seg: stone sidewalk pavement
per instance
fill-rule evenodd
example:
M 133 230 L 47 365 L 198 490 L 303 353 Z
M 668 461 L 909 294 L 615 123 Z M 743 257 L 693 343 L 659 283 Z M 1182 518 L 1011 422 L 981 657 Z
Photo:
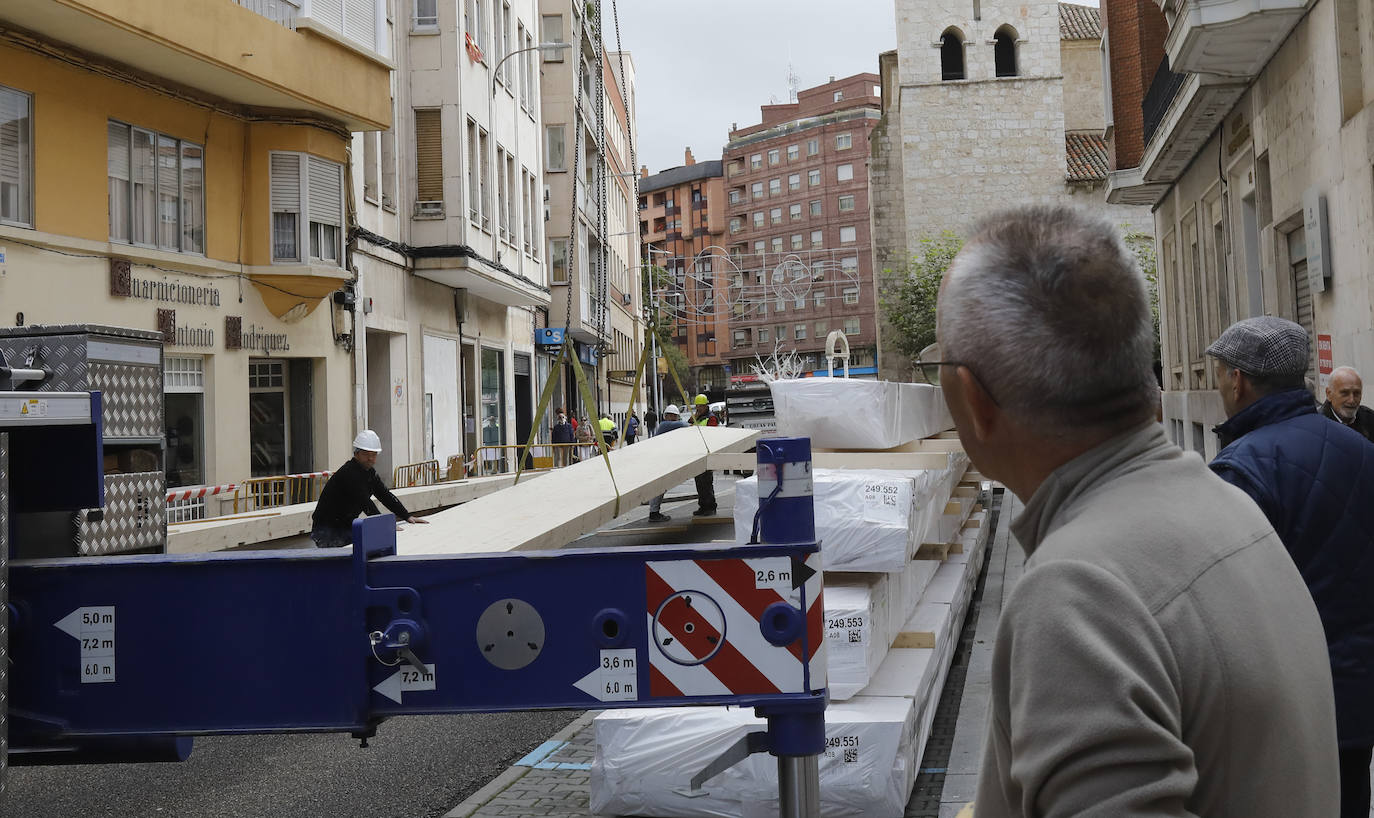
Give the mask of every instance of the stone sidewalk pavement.
M 983 571 L 942 697 L 916 786 L 904 815 L 908 818 L 952 818 L 971 797 L 985 723 L 992 640 L 1005 592 L 1020 574 L 1023 553 L 1006 532 L 1006 523 L 1019 509 L 1011 493 L 1002 494 L 1004 507 L 994 510 L 992 539 Z M 580 717 L 444 816 L 448 818 L 520 818 L 524 816 L 570 816 L 594 818 L 589 806 L 590 767 L 595 750 L 591 713 Z

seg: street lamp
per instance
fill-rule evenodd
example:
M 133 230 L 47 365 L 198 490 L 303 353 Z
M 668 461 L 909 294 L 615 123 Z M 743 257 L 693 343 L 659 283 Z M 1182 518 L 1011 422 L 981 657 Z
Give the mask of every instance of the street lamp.
M 502 65 L 513 56 L 532 51 L 538 51 L 545 55 L 554 54 L 572 48 L 572 42 L 543 42 L 533 46 L 514 50 L 504 56 L 492 69 L 489 86 L 488 125 L 490 134 L 487 160 L 492 171 L 504 173 L 504 169 L 496 169 L 496 125 L 494 119 L 494 102 L 497 92 L 496 83 Z M 499 262 L 498 238 L 499 232 L 499 224 L 492 224 L 492 260 Z M 516 163 L 519 164 L 519 128 L 517 124 L 514 135 Z M 499 221 L 499 213 L 495 221 Z M 484 209 L 487 202 L 483 201 Z

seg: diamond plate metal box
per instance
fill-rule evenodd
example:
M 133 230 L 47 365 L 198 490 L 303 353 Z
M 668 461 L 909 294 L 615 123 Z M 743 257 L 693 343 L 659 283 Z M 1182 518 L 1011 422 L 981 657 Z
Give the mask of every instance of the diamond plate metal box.
M 52 325 L 0 328 L 0 349 L 12 364 L 24 365 L 31 353 L 34 367 L 47 367 L 53 374 L 37 386 L 37 391 L 102 391 L 103 440 L 107 453 L 131 447 L 163 449 L 164 445 L 163 342 L 160 332 L 96 325 Z M 76 521 L 76 545 L 79 554 L 90 555 L 166 549 L 165 476 L 162 472 L 105 475 L 107 503 L 102 519 L 92 520 L 89 513 L 78 513 Z
M 77 549 L 82 556 L 96 556 L 134 551 L 163 550 L 166 542 L 165 475 L 161 472 L 105 475 L 106 503 L 102 520 L 91 519 L 88 511 L 78 512 Z

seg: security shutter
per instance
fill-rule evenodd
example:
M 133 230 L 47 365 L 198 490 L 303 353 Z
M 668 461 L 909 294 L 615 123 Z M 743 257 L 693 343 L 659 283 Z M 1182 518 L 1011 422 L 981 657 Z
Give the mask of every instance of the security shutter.
M 344 0 L 312 0 L 310 7 L 310 16 L 317 19 L 330 29 L 342 33 L 344 29 Z
M 442 129 L 439 109 L 419 109 L 415 112 L 416 133 L 417 201 L 439 201 L 443 200 L 442 169 Z
M 271 155 L 270 183 L 271 208 L 274 213 L 283 212 L 300 213 L 300 158 L 297 154 L 275 153 Z
M 27 114 L 28 100 L 27 96 L 0 88 L 0 183 L 19 186 L 23 165 L 21 142 L 26 141 L 27 133 Z M 125 153 L 127 169 L 127 147 Z
M 308 192 L 307 201 L 310 222 L 338 226 L 342 226 L 342 185 L 339 164 L 314 157 L 307 157 L 308 175 Z
M 1288 235 L 1289 260 L 1293 276 L 1295 299 L 1295 321 L 1304 328 L 1312 341 L 1309 345 L 1309 372 L 1316 369 L 1316 354 L 1314 308 L 1308 275 L 1308 264 L 1304 228 L 1299 228 Z
M 343 23 L 342 32 L 348 37 L 369 49 L 376 49 L 374 0 L 343 0 Z

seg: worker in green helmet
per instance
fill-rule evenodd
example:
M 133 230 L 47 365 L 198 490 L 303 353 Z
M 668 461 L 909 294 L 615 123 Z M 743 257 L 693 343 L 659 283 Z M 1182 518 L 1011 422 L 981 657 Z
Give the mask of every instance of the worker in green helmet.
M 709 468 L 695 477 L 699 508 L 693 512 L 693 516 L 711 516 L 716 513 L 717 505 L 714 490 L 713 472 Z M 719 420 L 711 414 L 708 398 L 705 394 L 697 394 L 693 401 L 693 412 L 691 424 L 699 426 L 719 426 Z

